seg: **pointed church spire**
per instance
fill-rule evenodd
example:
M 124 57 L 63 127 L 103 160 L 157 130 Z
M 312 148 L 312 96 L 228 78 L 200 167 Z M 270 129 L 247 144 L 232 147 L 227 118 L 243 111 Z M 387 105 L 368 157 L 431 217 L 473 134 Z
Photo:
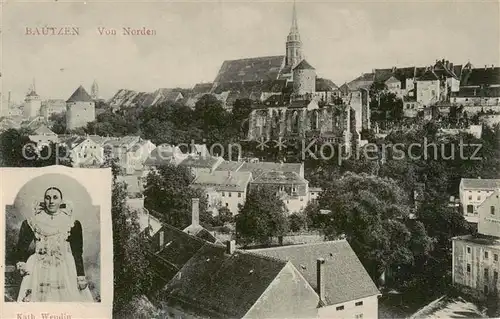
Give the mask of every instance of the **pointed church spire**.
M 302 48 L 302 44 L 298 28 L 297 17 L 296 4 L 294 0 L 293 5 L 292 20 L 292 24 L 289 33 L 287 37 L 286 48 L 286 65 L 292 67 L 296 66 L 303 59 Z
M 291 28 L 290 30 L 291 34 L 293 32 L 298 32 L 297 14 L 296 13 L 296 4 L 295 0 L 294 0 L 293 5 L 292 22 Z

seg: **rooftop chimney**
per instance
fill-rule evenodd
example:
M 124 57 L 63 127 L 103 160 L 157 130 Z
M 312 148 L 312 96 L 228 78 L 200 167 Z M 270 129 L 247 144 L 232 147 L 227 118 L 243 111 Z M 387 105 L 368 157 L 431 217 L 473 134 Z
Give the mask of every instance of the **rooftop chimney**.
M 317 291 L 320 301 L 325 302 L 325 283 L 324 268 L 325 260 L 322 258 L 318 258 L 317 261 Z
M 232 255 L 235 251 L 235 242 L 234 240 L 230 240 L 226 242 L 226 253 L 230 255 Z
M 192 201 L 192 221 L 191 225 L 194 226 L 198 226 L 199 224 L 199 198 L 193 198 Z

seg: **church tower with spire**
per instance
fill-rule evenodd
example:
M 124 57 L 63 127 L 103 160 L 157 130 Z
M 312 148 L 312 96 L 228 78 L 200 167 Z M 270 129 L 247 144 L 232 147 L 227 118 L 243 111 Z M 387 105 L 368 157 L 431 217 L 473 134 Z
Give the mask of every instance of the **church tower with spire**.
M 294 0 L 292 18 L 292 23 L 289 34 L 288 33 L 286 44 L 286 65 L 292 68 L 302 61 L 303 57 L 302 48 L 302 44 L 298 28 L 296 9 L 295 1 Z
M 97 100 L 99 97 L 99 88 L 97 83 L 94 79 L 94 81 L 91 87 L 91 97 L 93 100 Z

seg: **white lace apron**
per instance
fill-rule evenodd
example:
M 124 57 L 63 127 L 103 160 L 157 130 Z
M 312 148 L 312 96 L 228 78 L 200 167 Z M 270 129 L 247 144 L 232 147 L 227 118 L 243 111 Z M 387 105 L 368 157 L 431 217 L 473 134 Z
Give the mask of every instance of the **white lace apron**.
M 82 291 L 78 289 L 76 268 L 70 245 L 67 240 L 70 234 L 70 231 L 74 224 L 74 219 L 69 215 L 62 212 L 52 217 L 44 212 L 39 212 L 27 221 L 35 236 L 35 253 L 28 258 L 26 265 L 27 275 L 23 277 L 18 297 L 18 302 L 93 302 L 94 300 L 88 287 Z

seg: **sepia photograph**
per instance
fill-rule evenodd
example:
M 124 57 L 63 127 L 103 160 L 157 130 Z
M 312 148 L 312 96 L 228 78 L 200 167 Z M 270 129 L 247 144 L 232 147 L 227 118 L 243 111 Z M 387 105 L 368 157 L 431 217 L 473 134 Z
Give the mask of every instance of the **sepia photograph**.
M 1 318 L 26 319 L 136 319 L 289 318 L 354 319 L 500 318 L 500 0 L 411 0 L 200 0 L 46 0 L 42 1 L 0 0 L 0 208 L 6 212 L 0 220 Z
M 1 230 L 5 235 L 2 245 L 4 271 L 4 301 L 2 305 L 2 318 L 6 318 L 15 311 L 23 318 L 28 318 L 32 314 L 37 312 L 49 315 L 54 314 L 54 305 L 59 305 L 56 312 L 63 313 L 65 308 L 68 316 L 82 315 L 75 312 L 81 305 L 97 304 L 96 309 L 101 311 L 112 302 L 110 295 L 112 283 L 101 280 L 113 276 L 112 256 L 101 258 L 112 253 L 112 237 L 108 235 L 111 229 L 109 209 L 111 198 L 111 173 L 109 169 L 77 169 L 53 165 L 41 168 L 25 168 L 1 169 L 2 204 L 4 213 Z M 92 317 L 98 313 L 90 305 L 87 310 Z M 93 186 L 97 181 L 101 186 Z
M 28 182 L 19 192 L 13 206 L 6 207 L 6 265 L 14 266 L 22 278 L 17 295 L 13 289 L 14 296 L 6 295 L 7 301 L 26 302 L 99 302 L 100 262 L 100 214 L 99 207 L 93 207 L 88 192 L 80 185 L 63 175 L 45 175 Z

